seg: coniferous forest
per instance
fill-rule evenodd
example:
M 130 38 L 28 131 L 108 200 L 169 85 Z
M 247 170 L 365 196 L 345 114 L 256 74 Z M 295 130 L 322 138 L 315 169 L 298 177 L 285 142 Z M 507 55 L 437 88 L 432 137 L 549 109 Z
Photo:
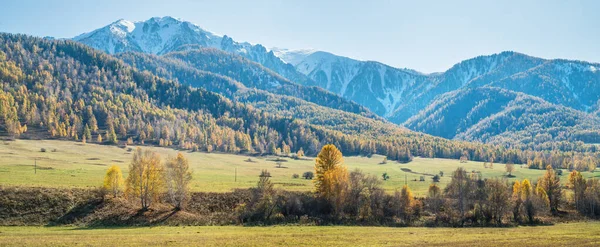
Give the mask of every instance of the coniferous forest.
M 185 66 L 171 65 L 175 69 L 162 72 L 168 79 L 156 75 L 146 70 L 141 71 L 116 58 L 72 41 L 49 40 L 22 35 L 1 34 L 2 46 L 0 55 L 2 86 L 2 124 L 5 135 L 14 138 L 51 138 L 116 145 L 126 143 L 164 146 L 206 152 L 253 153 L 271 154 L 296 152 L 301 149 L 308 155 L 315 155 L 323 145 L 332 143 L 349 155 L 361 155 L 382 154 L 392 160 L 409 161 L 414 156 L 475 160 L 505 163 L 531 164 L 532 168 L 544 169 L 546 163 L 555 168 L 571 168 L 586 170 L 598 163 L 598 155 L 595 147 L 576 143 L 558 143 L 550 148 L 519 148 L 449 140 L 415 132 L 393 125 L 368 114 L 347 112 L 343 100 L 339 110 L 321 106 L 296 98 L 292 98 L 257 89 L 247 89 L 233 81 L 231 85 L 238 85 L 245 92 L 233 93 L 228 97 L 206 90 L 215 88 L 218 83 L 230 80 L 211 74 L 197 77 L 192 85 L 180 83 L 187 80 L 187 75 L 203 75 L 191 68 L 186 74 Z M 162 60 L 149 57 L 143 66 L 158 67 Z M 226 61 L 217 60 L 228 66 Z

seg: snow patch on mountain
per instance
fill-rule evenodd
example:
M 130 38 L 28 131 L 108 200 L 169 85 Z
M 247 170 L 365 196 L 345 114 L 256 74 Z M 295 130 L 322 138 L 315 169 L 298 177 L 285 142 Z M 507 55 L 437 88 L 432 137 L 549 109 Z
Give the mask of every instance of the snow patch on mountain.
M 216 48 L 247 57 L 262 58 L 266 56 L 267 52 L 261 45 L 254 45 L 247 42 L 236 42 L 228 36 L 223 36 L 207 31 L 192 23 L 168 16 L 165 17 L 154 17 L 148 20 L 133 22 L 121 19 L 109 25 L 91 32 L 82 34 L 73 38 L 73 40 L 78 41 L 112 54 L 117 53 L 131 51 L 141 52 L 160 55 L 176 50 L 182 46 L 187 45 L 198 45 L 201 47 Z M 249 54 L 254 52 L 262 53 L 266 54 Z
M 306 85 L 315 85 L 308 77 L 300 73 L 291 65 L 284 62 L 274 54 L 275 50 L 267 50 L 263 45 L 235 41 L 226 35 L 220 35 L 203 29 L 192 23 L 171 17 L 154 17 L 144 21 L 133 22 L 122 19 L 88 33 L 82 34 L 72 39 L 111 54 L 126 52 L 140 52 L 158 55 L 163 55 L 175 51 L 183 51 L 200 48 L 214 48 L 238 55 L 261 64 L 269 69 L 294 82 Z M 303 54 L 310 54 L 305 50 Z
M 278 57 L 283 61 L 290 64 L 295 66 L 301 62 L 307 57 L 317 51 L 313 49 L 288 49 L 275 47 L 270 49 L 273 51 L 274 55 Z
M 359 72 L 360 68 L 360 62 L 346 57 L 337 56 L 326 52 L 319 51 L 317 52 L 313 52 L 307 56 L 300 62 L 296 64 L 296 68 L 299 72 L 309 76 L 314 80 L 319 80 L 315 77 L 319 72 L 323 72 L 326 76 L 326 82 L 324 88 L 340 95 L 345 95 L 349 84 Z
M 335 55 L 327 52 L 310 50 L 292 51 L 279 48 L 275 54 L 279 56 L 285 61 L 291 60 L 299 72 L 306 75 L 317 83 L 318 86 L 336 93 L 370 108 L 382 116 L 389 116 L 400 104 L 405 99 L 408 89 L 416 88 L 418 82 L 422 82 L 426 75 L 411 70 L 394 68 L 377 62 L 367 61 L 362 61 L 346 57 Z M 302 61 L 298 61 L 301 57 Z

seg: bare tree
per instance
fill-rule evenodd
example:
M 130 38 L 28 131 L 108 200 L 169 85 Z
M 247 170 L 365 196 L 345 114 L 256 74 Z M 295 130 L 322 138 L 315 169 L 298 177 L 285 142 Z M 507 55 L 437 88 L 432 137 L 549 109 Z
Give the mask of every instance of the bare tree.
M 446 195 L 453 200 L 454 208 L 457 209 L 460 217 L 461 225 L 464 225 L 465 216 L 471 205 L 472 201 L 474 186 L 472 179 L 468 176 L 466 170 L 461 167 L 454 171 L 451 182 L 448 185 L 445 190 Z

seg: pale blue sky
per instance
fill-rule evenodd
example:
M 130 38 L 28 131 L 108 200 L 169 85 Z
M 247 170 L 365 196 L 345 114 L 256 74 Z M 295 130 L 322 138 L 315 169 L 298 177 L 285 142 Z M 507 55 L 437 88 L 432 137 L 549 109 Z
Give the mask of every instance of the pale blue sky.
M 220 34 L 227 34 L 236 40 L 287 48 L 313 48 L 363 60 L 375 60 L 397 67 L 406 67 L 425 72 L 443 71 L 462 60 L 476 56 L 512 50 L 544 58 L 564 58 L 600 62 L 600 1 L 553 0 L 537 1 L 532 0 L 474 1 L 324 1 L 309 0 L 267 1 L 262 0 L 244 1 L 202 1 L 180 0 L 156 1 L 119 1 L 115 0 L 99 1 L 54 1 L 2 0 L 0 4 L 0 32 L 23 33 L 39 36 L 71 37 L 106 25 L 120 18 L 136 21 L 149 19 L 154 16 L 173 16 L 196 23 L 205 29 Z

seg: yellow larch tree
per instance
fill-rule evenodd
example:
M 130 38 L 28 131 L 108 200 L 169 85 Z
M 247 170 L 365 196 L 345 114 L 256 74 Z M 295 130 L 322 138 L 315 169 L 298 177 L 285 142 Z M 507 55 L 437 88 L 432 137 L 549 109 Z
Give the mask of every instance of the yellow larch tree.
M 105 176 L 104 181 L 103 187 L 113 195 L 113 197 L 116 197 L 121 193 L 124 182 L 121 170 L 119 166 L 113 165 L 107 171 Z
M 342 154 L 334 145 L 330 144 L 324 146 L 316 158 L 315 169 L 316 176 L 314 181 L 317 194 L 318 195 L 330 203 L 333 208 L 335 215 L 341 215 L 343 207 L 345 195 L 347 191 L 348 177 L 348 173 L 346 168 L 343 164 L 343 159 Z

